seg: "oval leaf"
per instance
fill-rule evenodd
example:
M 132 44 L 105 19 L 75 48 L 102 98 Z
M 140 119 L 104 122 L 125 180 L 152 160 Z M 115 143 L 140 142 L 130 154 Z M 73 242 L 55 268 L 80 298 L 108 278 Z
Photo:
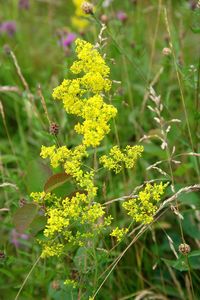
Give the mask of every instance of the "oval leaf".
M 48 178 L 52 175 L 52 172 L 50 168 L 46 165 L 45 165 L 43 161 L 39 159 L 35 160 L 33 160 L 28 163 L 26 171 L 25 182 L 27 187 L 28 193 L 35 192 L 39 192 L 37 191 L 43 190 L 43 187 Z
M 25 231 L 29 226 L 30 225 L 37 214 L 38 212 L 38 206 L 34 204 L 30 203 L 31 204 L 27 204 L 20 208 L 16 211 L 13 217 L 13 222 L 18 232 L 21 233 Z
M 65 173 L 57 173 L 59 174 L 52 175 L 47 181 L 44 186 L 44 190 L 46 193 L 50 192 L 55 189 L 62 185 L 66 182 L 70 180 L 71 177 L 72 176 Z
M 43 215 L 37 215 L 33 220 L 31 224 L 30 225 L 31 234 L 32 233 L 35 235 L 40 231 L 44 229 L 46 225 L 47 221 L 47 218 Z

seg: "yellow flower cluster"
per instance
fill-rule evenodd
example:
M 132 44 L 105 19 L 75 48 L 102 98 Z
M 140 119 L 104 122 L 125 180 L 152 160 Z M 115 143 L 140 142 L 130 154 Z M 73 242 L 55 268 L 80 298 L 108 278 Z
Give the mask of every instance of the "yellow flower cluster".
M 72 198 L 66 197 L 65 199 L 57 198 L 53 193 L 51 196 L 54 201 L 51 205 L 47 205 L 44 203 L 46 209 L 45 214 L 47 218 L 47 222 L 46 226 L 44 230 L 44 237 L 47 239 L 42 243 L 43 247 L 42 257 L 60 255 L 64 247 L 60 246 L 63 244 L 56 243 L 54 242 L 59 235 L 69 244 L 83 246 L 88 239 L 94 237 L 95 233 L 98 233 L 104 227 L 105 223 L 98 223 L 98 220 L 103 217 L 105 213 L 103 208 L 100 203 L 90 203 L 90 199 L 88 198 L 87 194 L 77 192 Z M 33 199 L 37 202 L 40 197 L 41 193 L 32 193 Z M 79 228 L 82 223 L 80 230 L 75 230 L 77 224 Z M 88 232 L 84 232 L 87 227 Z M 48 195 L 47 201 L 49 198 L 49 193 Z
M 39 243 L 43 246 L 43 250 L 41 256 L 42 258 L 49 257 L 57 256 L 59 257 L 62 253 L 64 249 L 64 245 L 61 243 L 49 241 L 43 241 L 45 242 L 41 242 Z
M 95 187 L 93 183 L 94 173 L 93 171 L 88 172 L 84 172 L 81 167 L 82 167 L 82 162 L 83 158 L 88 156 L 88 154 L 85 146 L 81 144 L 77 146 L 73 149 L 69 149 L 65 146 L 59 147 L 60 148 L 56 148 L 55 144 L 54 146 L 48 147 L 42 146 L 40 154 L 42 158 L 50 158 L 50 162 L 52 167 L 54 168 L 58 167 L 62 162 L 66 173 L 70 175 L 75 179 L 77 184 L 86 191 L 88 192 L 88 198 L 93 199 L 96 195 L 97 188 Z
M 110 235 L 116 238 L 118 243 L 119 242 L 120 242 L 126 234 L 128 232 L 128 228 L 121 228 L 121 229 L 118 227 L 117 227 L 114 229 L 113 230 Z
M 56 195 L 49 193 L 45 193 L 44 191 L 42 192 L 32 192 L 30 195 L 30 196 L 33 200 L 36 203 L 40 205 L 50 205 L 55 202 L 59 201 L 59 198 L 56 197 Z
M 118 146 L 114 146 L 110 151 L 109 155 L 103 155 L 100 159 L 100 163 L 102 163 L 104 167 L 110 170 L 112 170 L 116 173 L 119 173 L 122 169 L 124 165 L 127 168 L 133 168 L 138 158 L 141 157 L 141 154 L 144 150 L 143 146 L 131 146 L 127 145 L 126 148 L 121 151 Z
M 70 156 L 71 152 L 72 151 L 68 150 L 66 146 L 64 146 L 57 148 L 56 147 L 54 144 L 53 146 L 49 147 L 42 146 L 40 156 L 45 159 L 49 157 L 50 159 L 51 165 L 53 168 L 57 168 L 60 164 L 64 162 L 66 158 L 67 158 Z
M 88 18 L 85 13 L 84 13 L 82 9 L 82 4 L 86 1 L 82 0 L 73 0 L 73 3 L 75 7 L 75 11 L 74 15 L 71 19 L 72 25 L 77 28 L 81 31 L 88 27 L 89 23 L 90 22 L 86 19 Z
M 66 279 L 64 282 L 64 285 L 71 286 L 74 288 L 75 288 L 79 285 L 78 284 L 75 280 L 70 279 Z
M 43 233 L 46 240 L 42 242 L 43 248 L 43 257 L 46 256 L 60 255 L 62 248 L 59 243 L 54 242 L 58 235 L 66 242 L 71 245 L 76 245 L 83 246 L 86 240 L 94 237 L 95 233 L 99 233 L 106 227 L 110 225 L 112 219 L 110 215 L 103 220 L 104 213 L 104 209 L 100 203 L 93 202 L 97 192 L 97 187 L 94 186 L 94 170 L 85 171 L 83 160 L 88 157 L 87 147 L 91 146 L 94 147 L 98 146 L 105 135 L 109 132 L 110 128 L 108 123 L 110 119 L 116 115 L 117 111 L 113 106 L 105 103 L 103 99 L 102 93 L 110 90 L 111 86 L 111 82 L 108 78 L 110 71 L 104 60 L 95 48 L 91 44 L 79 39 L 76 42 L 76 49 L 78 60 L 74 62 L 71 68 L 71 72 L 76 75 L 81 73 L 82 77 L 70 80 L 64 80 L 62 84 L 54 89 L 53 96 L 56 99 L 62 100 L 65 108 L 68 113 L 73 114 L 83 119 L 83 123 L 79 123 L 74 127 L 78 133 L 83 134 L 83 142 L 72 149 L 69 149 L 65 146 L 58 147 L 55 145 L 48 147 L 42 146 L 40 156 L 45 159 L 49 158 L 51 166 L 55 168 L 62 166 L 67 174 L 72 176 L 72 177 L 83 192 L 76 192 L 74 196 L 64 198 L 66 199 L 59 198 L 52 194 L 43 192 L 30 194 L 34 201 L 40 204 L 45 204 L 47 223 Z
M 89 156 L 88 147 L 97 147 L 105 136 L 110 130 L 109 120 L 115 116 L 117 112 L 115 107 L 104 102 L 104 94 L 110 90 L 111 84 L 109 77 L 110 70 L 105 61 L 96 49 L 89 43 L 77 38 L 76 45 L 77 59 L 70 68 L 72 73 L 76 75 L 81 74 L 79 78 L 64 80 L 61 85 L 55 88 L 53 94 L 54 99 L 62 100 L 66 112 L 82 118 L 82 123 L 78 123 L 74 126 L 76 132 L 83 135 L 82 143 L 71 149 L 69 149 L 65 146 L 58 147 L 55 145 L 48 147 L 42 146 L 40 155 L 44 159 L 48 158 L 52 167 L 55 168 L 62 166 L 66 174 L 70 175 L 80 189 L 70 196 L 64 198 L 58 197 L 52 193 L 39 192 L 30 194 L 36 203 L 44 205 L 47 222 L 44 232 L 44 239 L 41 243 L 43 247 L 42 257 L 60 255 L 64 250 L 64 245 L 73 246 L 84 246 L 89 239 L 93 238 L 107 228 L 111 224 L 112 216 L 104 217 L 105 212 L 103 206 L 99 203 L 93 201 L 97 193 L 97 188 L 94 184 L 94 179 L 95 171 L 90 168 L 87 171 L 84 160 Z M 132 168 L 143 151 L 143 146 L 127 146 L 124 150 L 120 150 L 117 145 L 111 149 L 109 156 L 104 155 L 100 159 L 101 163 L 108 169 L 113 170 L 117 173 L 121 171 L 122 167 Z M 116 237 L 119 242 L 129 229 L 119 229 L 117 226 L 110 235 Z M 154 199 L 158 199 L 159 191 L 154 190 L 152 193 Z
M 161 196 L 163 195 L 168 184 L 169 183 L 163 184 L 162 181 L 159 185 L 155 183 L 154 185 L 147 183 L 144 190 L 139 192 L 139 194 L 137 198 L 133 199 L 131 199 L 123 203 L 122 206 L 128 211 L 128 215 L 130 215 L 136 222 L 140 222 L 144 224 L 148 224 L 152 222 L 153 221 L 153 217 L 157 210 L 157 203 L 161 200 Z
M 70 80 L 64 80 L 61 85 L 54 89 L 53 96 L 55 99 L 62 100 L 65 108 L 68 113 L 76 115 L 83 118 L 83 124 L 78 123 L 75 127 L 76 132 L 83 135 L 83 144 L 88 147 L 90 146 L 94 147 L 98 146 L 106 134 L 110 131 L 110 127 L 108 123 L 111 118 L 115 116 L 117 112 L 116 108 L 111 105 L 106 104 L 103 100 L 102 93 L 104 91 L 109 91 L 111 87 L 111 82 L 108 78 L 110 71 L 104 60 L 96 49 L 94 49 L 93 45 L 80 39 L 76 39 L 76 49 L 78 60 L 74 62 L 70 69 L 72 73 L 76 74 L 85 73 L 82 77 Z M 90 98 L 85 98 L 90 94 Z
M 75 127 L 76 132 L 80 134 L 83 134 L 84 137 L 83 142 L 86 146 L 90 146 L 90 145 L 94 147 L 99 146 L 100 142 L 104 137 L 110 130 L 110 126 L 108 124 L 108 120 L 109 122 L 110 118 L 114 117 L 116 112 L 116 109 L 110 105 L 108 105 L 103 102 L 103 98 L 99 95 L 96 95 L 87 100 L 87 104 L 84 108 L 82 112 L 82 116 L 85 120 L 82 124 L 78 123 Z

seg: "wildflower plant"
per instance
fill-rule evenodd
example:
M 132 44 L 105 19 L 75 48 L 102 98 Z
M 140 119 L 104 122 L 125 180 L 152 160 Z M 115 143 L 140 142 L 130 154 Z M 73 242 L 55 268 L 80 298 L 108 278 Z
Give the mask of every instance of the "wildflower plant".
M 44 159 L 48 159 L 52 168 L 56 170 L 59 166 L 64 169 L 65 173 L 76 185 L 77 189 L 73 194 L 66 197 L 59 197 L 51 191 L 33 192 L 31 196 L 34 202 L 45 207 L 45 215 L 47 219 L 46 225 L 43 232 L 45 239 L 40 241 L 43 248 L 42 256 L 44 257 L 61 255 L 65 250 L 65 246 L 70 247 L 86 245 L 89 240 L 94 238 L 107 229 L 111 224 L 112 216 L 105 213 L 105 206 L 96 201 L 97 195 L 97 187 L 94 182 L 97 170 L 91 166 L 86 169 L 85 164 L 90 155 L 92 147 L 94 152 L 110 130 L 110 121 L 117 115 L 117 110 L 112 104 L 107 104 L 105 100 L 106 94 L 110 91 L 112 83 L 109 77 L 110 69 L 104 59 L 93 45 L 81 39 L 76 39 L 76 49 L 77 59 L 72 65 L 70 69 L 71 73 L 77 77 L 70 79 L 65 79 L 59 86 L 54 89 L 53 94 L 54 99 L 62 102 L 67 113 L 78 117 L 80 121 L 75 125 L 74 129 L 77 133 L 82 135 L 82 140 L 80 144 L 70 149 L 66 146 L 57 146 L 56 144 L 49 146 L 42 146 L 40 155 Z M 143 152 L 143 146 L 132 146 L 128 145 L 125 149 L 121 149 L 117 146 L 111 147 L 109 155 L 102 155 L 98 160 L 103 167 L 118 173 L 124 168 L 133 168 L 136 162 Z M 132 218 L 135 211 L 140 217 L 136 217 L 136 221 L 146 222 L 151 220 L 156 210 L 156 206 L 150 203 L 150 197 L 142 198 L 141 194 L 137 199 L 142 201 L 144 208 L 141 213 L 135 208 L 131 208 L 132 203 L 131 200 L 123 205 L 127 209 Z M 147 191 L 153 194 L 153 200 L 160 200 L 159 196 L 162 195 L 165 185 L 161 185 L 152 187 Z M 109 235 L 116 237 L 117 241 L 121 241 L 124 235 L 128 232 L 128 228 L 119 229 L 117 226 Z M 146 208 L 150 205 L 151 209 Z

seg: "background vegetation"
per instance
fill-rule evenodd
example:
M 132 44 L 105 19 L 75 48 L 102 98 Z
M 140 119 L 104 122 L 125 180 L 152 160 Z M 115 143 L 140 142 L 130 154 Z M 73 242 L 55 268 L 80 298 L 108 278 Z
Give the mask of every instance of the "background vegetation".
M 69 67 L 75 58 L 74 43 L 67 47 L 62 45 L 61 37 L 68 31 L 94 44 L 98 41 L 100 29 L 99 20 L 105 20 L 107 28 L 103 35 L 107 38 L 105 50 L 107 62 L 111 69 L 111 78 L 116 81 L 113 85 L 113 97 L 109 100 L 119 111 L 111 132 L 104 141 L 99 153 L 115 144 L 132 145 L 141 141 L 145 153 L 135 169 L 121 175 L 110 173 L 101 173 L 98 179 L 99 201 L 104 202 L 130 194 L 137 186 L 148 180 L 157 180 L 170 181 L 174 186 L 174 190 L 200 183 L 199 155 L 200 83 L 200 49 L 199 44 L 200 22 L 200 9 L 195 1 L 154 0 L 148 1 L 114 0 L 106 7 L 106 1 L 93 1 L 96 6 L 95 18 L 90 17 L 90 24 L 84 31 L 74 27 L 71 22 L 75 9 L 71 0 L 31 0 L 28 8 L 20 6 L 17 0 L 0 0 L 0 133 L 1 137 L 0 150 L 0 168 L 1 172 L 0 201 L 0 300 L 14 300 L 26 277 L 28 279 L 18 299 L 87 299 L 97 291 L 109 271 L 108 267 L 130 244 L 135 235 L 128 236 L 115 248 L 116 241 L 107 236 L 98 241 L 95 253 L 91 252 L 89 248 L 78 248 L 61 259 L 53 258 L 36 262 L 41 250 L 36 235 L 29 230 L 22 235 L 16 232 L 13 222 L 13 214 L 24 201 L 30 202 L 29 195 L 31 191 L 42 191 L 44 184 L 50 173 L 49 168 L 39 158 L 41 145 L 51 145 L 55 138 L 49 133 L 49 125 L 41 98 L 42 91 L 51 121 L 56 122 L 60 127 L 58 136 L 60 143 L 72 147 L 79 141 L 72 128 L 76 121 L 73 117 L 66 114 L 60 103 L 52 101 L 52 91 L 63 79 L 68 77 Z M 200 206 L 199 191 L 179 196 L 176 205 L 167 207 L 160 216 L 123 255 L 100 289 L 95 299 L 200 299 L 199 285 L 200 281 Z M 162 121 L 166 125 L 168 120 L 175 119 L 165 139 L 168 148 L 162 149 L 159 137 L 163 137 L 163 133 L 155 114 L 148 106 L 155 107 L 155 103 L 150 99 L 149 90 L 151 84 L 163 104 Z M 123 226 L 130 222 L 118 202 L 109 208 L 116 221 L 116 226 Z M 178 252 L 179 245 L 184 242 L 190 245 L 191 251 L 187 257 Z M 62 284 L 69 277 L 80 282 L 82 288 L 75 288 Z M 6 21 L 15 22 L 13 32 L 5 31 L 1 25 Z M 169 188 L 167 197 L 174 193 Z M 120 17 L 119 12 L 123 12 L 124 16 Z M 29 273 L 35 262 L 35 268 Z

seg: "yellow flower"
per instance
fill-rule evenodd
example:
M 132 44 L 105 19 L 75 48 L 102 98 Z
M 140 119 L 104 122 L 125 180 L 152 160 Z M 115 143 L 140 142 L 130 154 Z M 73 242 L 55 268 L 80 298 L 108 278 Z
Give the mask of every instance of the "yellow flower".
M 77 39 L 75 42 L 76 46 L 76 50 L 77 56 L 79 60 L 73 63 L 71 70 L 74 74 L 78 74 L 82 71 L 86 74 L 91 72 L 95 73 L 99 73 L 101 74 L 103 78 L 107 78 L 110 73 L 110 69 L 106 64 L 104 59 L 100 54 L 94 47 L 92 44 L 81 39 Z M 75 67 L 78 66 L 78 68 Z
M 128 232 L 128 228 L 123 228 L 119 229 L 119 227 L 115 227 L 117 228 L 113 229 L 112 233 L 110 235 L 116 238 L 118 242 L 120 242 L 126 234 Z
M 136 222 L 140 222 L 146 224 L 148 224 L 152 222 L 155 214 L 157 210 L 157 202 L 161 200 L 161 196 L 163 195 L 168 184 L 169 183 L 163 184 L 162 181 L 159 185 L 155 183 L 154 185 L 147 183 L 144 190 L 139 192 L 139 194 L 137 198 L 131 199 L 123 203 L 122 206 L 128 211 L 128 215 L 130 215 Z
M 104 207 L 99 203 L 93 201 L 97 194 L 97 188 L 94 184 L 95 171 L 92 168 L 86 169 L 86 160 L 89 155 L 88 147 L 98 147 L 105 136 L 110 130 L 110 120 L 117 115 L 117 109 L 104 101 L 105 93 L 111 89 L 111 80 L 109 79 L 110 69 L 106 64 L 104 59 L 93 45 L 80 39 L 76 39 L 76 47 L 77 59 L 72 65 L 70 69 L 73 75 L 77 75 L 77 78 L 71 79 L 65 79 L 60 86 L 56 87 L 53 92 L 54 99 L 61 100 L 67 113 L 75 115 L 81 119 L 74 127 L 76 132 L 83 135 L 82 142 L 70 150 L 65 146 L 58 147 L 55 145 L 48 147 L 42 145 L 40 156 L 45 159 L 48 158 L 52 167 L 55 168 L 62 166 L 65 172 L 72 177 L 80 191 L 66 197 L 59 198 L 52 193 L 32 193 L 31 196 L 36 203 L 45 204 L 45 214 L 47 221 L 44 231 L 44 239 L 41 243 L 43 248 L 42 257 L 61 255 L 64 249 L 66 243 L 68 247 L 73 246 L 82 246 L 86 245 L 89 239 L 93 239 L 111 224 L 112 216 L 104 217 L 105 213 Z M 110 150 L 110 154 L 102 156 L 100 160 L 105 167 L 118 173 L 123 167 L 132 168 L 143 151 L 143 146 L 127 146 L 124 150 L 120 150 L 117 145 Z M 164 188 L 160 186 L 152 190 L 145 190 L 144 196 L 141 191 L 139 198 L 145 208 L 152 197 L 158 202 Z M 116 227 L 111 234 L 120 241 L 129 229 L 120 229 Z M 132 215 L 133 210 L 137 211 L 139 217 L 136 216 L 136 222 L 145 211 L 139 214 L 136 208 L 132 208 L 132 202 L 126 204 L 130 215 Z M 152 203 L 151 212 L 156 210 Z M 80 0 L 74 0 L 79 5 Z M 66 280 L 66 285 L 72 281 Z M 62 243 L 57 241 L 58 237 Z M 148 214 L 149 219 L 152 216 Z
M 49 147 L 42 146 L 40 155 L 42 158 L 46 158 L 49 157 L 51 162 L 52 167 L 55 168 L 59 166 L 61 162 L 62 164 L 68 156 L 69 158 L 70 152 L 70 150 L 65 146 L 60 147 L 56 149 L 56 145 Z
M 43 250 L 41 256 L 43 258 L 55 256 L 60 256 L 62 254 L 64 247 L 64 245 L 63 244 L 54 242 L 55 243 L 44 241 L 46 242 L 41 243 L 43 246 Z
M 52 208 L 47 209 L 46 215 L 48 216 L 47 223 L 46 227 L 44 231 L 44 235 L 47 237 L 49 237 L 53 236 L 58 233 L 62 231 L 64 227 L 66 229 L 69 224 L 69 220 L 66 215 L 64 210 L 58 208 L 54 208 L 50 207 Z
M 95 203 L 89 207 L 89 210 L 87 207 L 85 212 L 83 212 L 82 217 L 82 224 L 87 223 L 89 222 L 87 221 L 94 223 L 101 217 L 105 214 L 104 210 L 100 203 Z
M 76 39 L 76 49 L 78 60 L 74 62 L 70 69 L 72 73 L 76 74 L 85 73 L 82 77 L 70 80 L 64 80 L 61 85 L 54 89 L 53 96 L 55 99 L 62 100 L 67 113 L 73 114 L 83 118 L 83 124 L 79 123 L 75 125 L 75 131 L 78 133 L 83 135 L 83 144 L 87 147 L 91 146 L 93 147 L 97 147 L 105 136 L 110 130 L 109 120 L 115 116 L 117 112 L 116 108 L 105 103 L 102 96 L 102 92 L 110 91 L 111 86 L 111 82 L 108 77 L 110 72 L 109 68 L 100 54 L 93 46 L 93 45 L 81 39 Z M 91 95 L 88 99 L 85 97 Z
M 33 200 L 35 202 L 39 204 L 44 204 L 45 202 L 49 202 L 54 201 L 55 197 L 52 197 L 51 193 L 45 193 L 44 191 L 42 192 L 32 192 L 30 195 L 30 196 Z
M 75 280 L 70 279 L 66 279 L 64 282 L 64 285 L 73 286 L 71 287 L 75 288 L 79 285 L 78 284 Z
M 102 163 L 104 167 L 110 170 L 114 170 L 115 173 L 119 173 L 122 169 L 124 164 L 126 168 L 133 168 L 138 158 L 141 157 L 141 153 L 142 153 L 144 149 L 143 146 L 132 146 L 132 147 L 128 145 L 126 148 L 121 151 L 118 146 L 114 146 L 110 151 L 109 155 L 103 155 L 100 159 L 100 163 Z

